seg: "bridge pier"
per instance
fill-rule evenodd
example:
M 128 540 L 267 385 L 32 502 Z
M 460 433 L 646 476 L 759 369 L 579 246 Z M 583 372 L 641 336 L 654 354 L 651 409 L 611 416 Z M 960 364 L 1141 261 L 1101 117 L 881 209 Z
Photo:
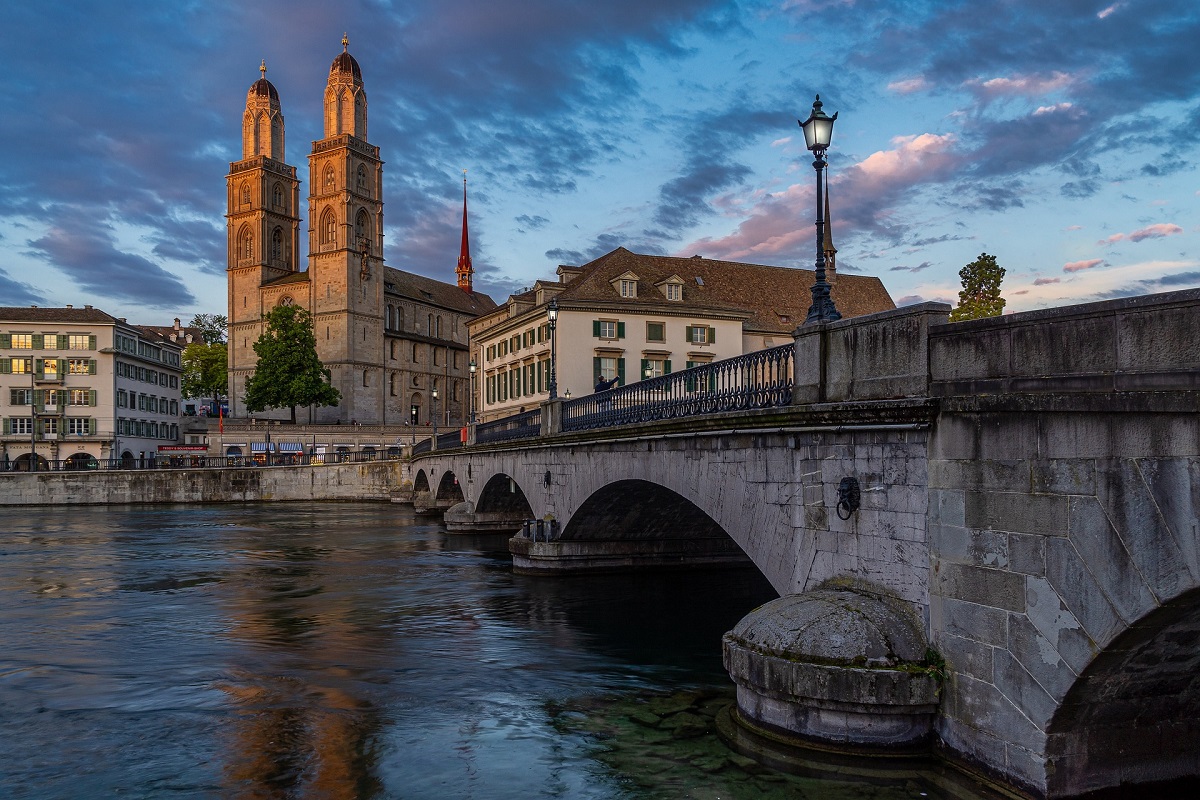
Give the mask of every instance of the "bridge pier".
M 513 557 L 514 572 L 521 574 L 568 574 L 671 569 L 699 569 L 723 566 L 747 566 L 753 564 L 729 536 L 697 539 L 617 540 L 570 540 L 534 541 L 536 533 L 528 536 L 521 534 L 509 540 L 509 549 Z
M 474 504 L 469 501 L 465 501 L 456 504 L 446 511 L 444 521 L 448 533 L 495 533 L 504 532 L 511 533 L 520 529 L 528 515 L 508 510 L 485 512 L 477 511 Z

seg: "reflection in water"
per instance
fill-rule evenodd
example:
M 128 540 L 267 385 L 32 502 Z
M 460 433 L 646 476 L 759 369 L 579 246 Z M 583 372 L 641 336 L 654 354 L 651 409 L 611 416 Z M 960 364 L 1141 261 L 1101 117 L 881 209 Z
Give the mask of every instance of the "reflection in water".
M 738 767 L 754 785 L 795 786 L 774 770 L 750 765 L 719 743 L 707 722 L 728 699 L 729 683 L 720 663 L 720 634 L 774 594 L 754 570 L 554 579 L 513 576 L 503 537 L 453 537 L 391 504 L 252 504 L 0 511 L 0 797 L 427 798 L 595 798 L 717 796 Z M 629 721 L 632 708 L 681 691 L 702 700 L 685 715 Z M 840 782 L 842 797 L 881 796 L 878 785 Z M 889 784 L 888 797 L 919 796 L 905 776 Z M 666 762 L 686 765 L 683 774 L 663 767 Z

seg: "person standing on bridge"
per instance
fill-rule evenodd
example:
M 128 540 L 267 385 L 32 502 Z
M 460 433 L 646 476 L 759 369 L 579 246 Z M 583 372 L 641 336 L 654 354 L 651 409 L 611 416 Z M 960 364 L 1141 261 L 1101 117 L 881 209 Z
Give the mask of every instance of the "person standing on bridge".
M 605 380 L 604 376 L 599 374 L 594 391 L 597 393 L 606 391 L 619 382 L 620 378 L 618 375 L 610 380 Z

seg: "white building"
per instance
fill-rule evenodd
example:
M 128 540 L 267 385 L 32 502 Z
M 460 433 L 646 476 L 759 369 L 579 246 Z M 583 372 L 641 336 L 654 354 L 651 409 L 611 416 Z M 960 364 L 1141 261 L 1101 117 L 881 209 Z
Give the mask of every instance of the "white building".
M 175 444 L 179 438 L 181 355 L 183 344 L 90 307 L 66 308 L 0 307 L 0 468 L 29 469 L 31 449 L 37 453 L 40 467 L 47 462 L 66 462 L 67 467 L 86 468 L 99 460 L 122 459 L 131 464 L 153 457 L 160 445 Z

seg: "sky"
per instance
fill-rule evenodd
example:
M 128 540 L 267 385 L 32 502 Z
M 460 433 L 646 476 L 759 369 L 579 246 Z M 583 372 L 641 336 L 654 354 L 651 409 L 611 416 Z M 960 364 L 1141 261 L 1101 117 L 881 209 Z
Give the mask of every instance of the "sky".
M 468 170 L 471 244 L 477 287 L 499 301 L 566 264 L 582 264 L 613 249 L 812 268 L 815 254 L 815 173 L 799 127 L 819 92 L 826 113 L 838 113 L 828 156 L 832 227 L 840 272 L 878 276 L 899 305 L 932 300 L 957 303 L 961 268 L 986 251 L 1007 270 L 1001 290 L 1011 312 L 1200 286 L 1200 4 L 1192 0 L 364 0 L 58 0 L 0 6 L 0 240 L 0 305 L 90 305 L 145 325 L 226 310 L 225 175 L 241 154 L 241 114 L 262 60 L 280 96 L 286 123 L 286 161 L 298 167 L 306 217 L 307 154 L 322 134 L 322 92 L 344 32 L 362 69 L 369 106 L 369 141 L 380 147 L 384 165 L 386 264 L 453 283 L 461 236 L 462 170 Z

